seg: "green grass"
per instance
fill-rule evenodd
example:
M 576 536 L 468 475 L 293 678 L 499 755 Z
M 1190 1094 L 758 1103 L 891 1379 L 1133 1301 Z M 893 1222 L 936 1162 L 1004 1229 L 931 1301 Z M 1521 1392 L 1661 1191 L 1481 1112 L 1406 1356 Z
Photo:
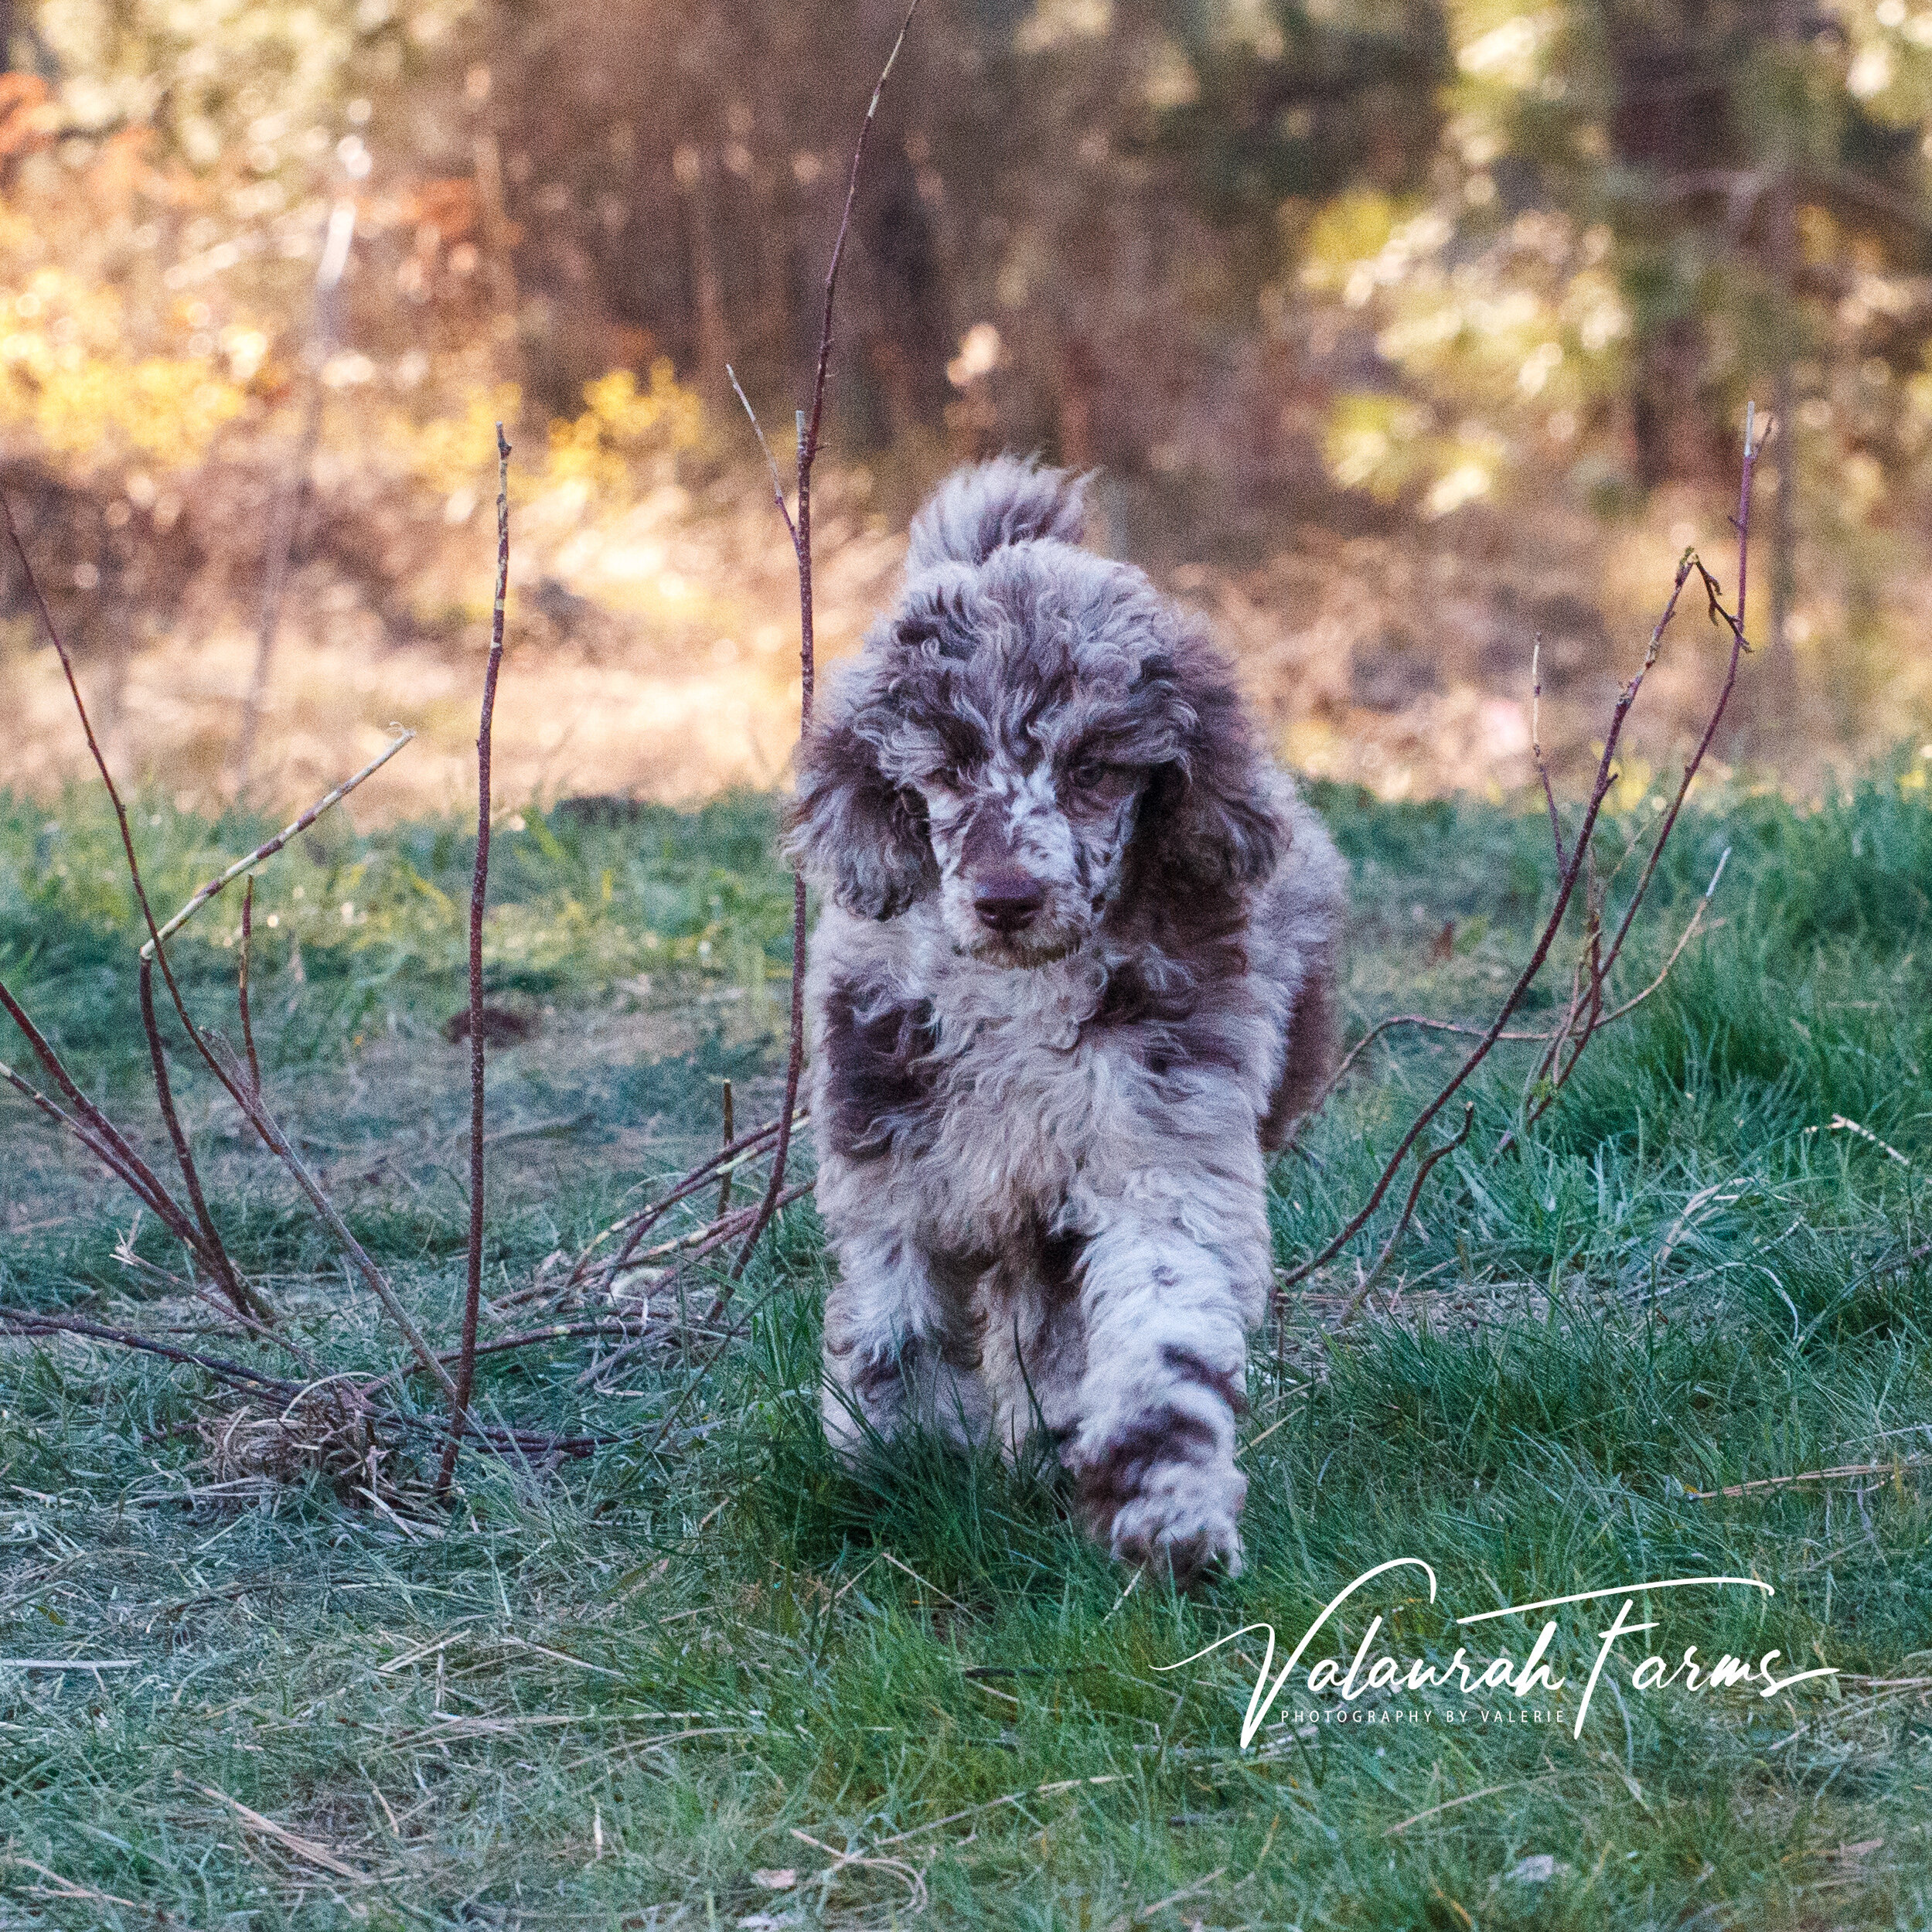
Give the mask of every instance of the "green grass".
M 1595 1045 L 1568 1093 L 1514 1153 L 1492 1153 L 1519 1105 L 1523 1048 L 1478 1082 L 1472 1140 L 1439 1168 L 1379 1305 L 1336 1328 L 1387 1210 L 1254 1350 L 1247 1574 L 1188 1600 L 1126 1581 L 1071 1528 L 1052 1472 L 913 1446 L 863 1481 L 831 1464 L 814 1417 L 823 1245 L 809 1204 L 791 1211 L 739 1292 L 753 1319 L 718 1362 L 678 1337 L 584 1393 L 581 1341 L 486 1364 L 487 1409 L 618 1440 L 557 1469 L 469 1459 L 453 1515 L 385 1515 L 319 1476 L 254 1479 L 219 1444 L 238 1406 L 196 1375 L 77 1341 L 0 1344 L 0 1657 L 125 1661 L 127 1669 L 0 1675 L 0 1925 L 867 1925 L 1550 1927 L 1932 1924 L 1932 1373 L 1923 1166 L 1932 1156 L 1932 816 L 1903 765 L 1809 814 L 1767 797 L 1715 800 L 1685 821 L 1626 980 L 1642 986 L 1729 846 L 1716 926 L 1653 999 Z M 787 943 L 768 807 L 754 800 L 612 826 L 534 817 L 497 849 L 491 985 L 539 1029 L 491 1061 L 492 1123 L 543 1130 L 495 1153 L 487 1294 L 515 1293 L 715 1133 L 720 1078 L 738 1084 L 741 1119 L 771 1096 Z M 365 1239 L 436 1334 L 451 1333 L 462 1265 L 464 1056 L 438 1030 L 461 1002 L 464 834 L 432 824 L 362 838 L 336 825 L 271 869 L 257 904 L 270 1080 Z M 1254 1622 L 1289 1644 L 1351 1578 L 1400 1555 L 1434 1566 L 1440 1599 L 1402 1576 L 1309 1655 L 1350 1655 L 1378 1610 L 1378 1654 L 1525 1654 L 1534 1622 L 1454 1627 L 1453 1616 L 1637 1579 L 1732 1573 L 1776 1586 L 1649 1597 L 1657 1644 L 1841 1669 L 1781 1699 L 1633 1690 L 1627 1639 L 1577 1739 L 1569 1726 L 1607 1605 L 1565 1624 L 1545 1722 L 1501 1723 L 1508 1693 L 1363 1699 L 1434 1721 L 1307 1726 L 1303 1681 L 1239 1748 L 1259 1633 L 1178 1671 L 1164 1668 Z M 1482 1016 L 1520 957 L 1552 869 L 1538 816 L 1471 806 L 1385 806 L 1334 792 L 1320 798 L 1358 872 L 1351 1010 Z M 81 797 L 61 813 L 0 803 L 0 971 L 152 1146 L 127 969 L 131 929 L 107 819 Z M 179 1259 L 129 1208 L 8 1097 L 0 1296 L 172 1333 L 213 1322 L 172 1278 Z M 332 1365 L 387 1367 L 397 1349 L 294 1198 L 182 1070 L 193 1123 L 235 1250 Z M 1276 1171 L 1271 1209 L 1284 1264 L 1310 1251 L 1348 1211 L 1451 1051 L 1411 1040 L 1374 1056 Z M 168 905 L 258 833 L 159 813 L 141 830 Z M 206 1010 L 233 1011 L 220 906 L 181 961 Z M 1873 1474 L 1705 1501 L 1694 1490 L 1864 1463 Z

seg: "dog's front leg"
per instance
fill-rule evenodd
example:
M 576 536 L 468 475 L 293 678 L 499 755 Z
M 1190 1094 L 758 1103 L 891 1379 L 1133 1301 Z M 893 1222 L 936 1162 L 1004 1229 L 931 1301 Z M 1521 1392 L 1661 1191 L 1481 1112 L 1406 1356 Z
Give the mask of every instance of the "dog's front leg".
M 1081 1304 L 1085 1331 L 1085 1370 L 1078 1389 L 1077 1424 L 1062 1454 L 1077 1481 L 1088 1528 L 1118 1557 L 1169 1572 L 1184 1585 L 1211 1563 L 1238 1574 L 1242 1552 L 1237 1525 L 1247 1485 L 1234 1463 L 1235 1415 L 1245 1409 L 1246 1301 L 1235 1266 L 1178 1226 L 1132 1220 L 1111 1223 L 1088 1242 L 1082 1258 Z
M 981 1439 L 990 1424 L 990 1406 L 977 1368 L 969 1298 L 974 1275 L 970 1264 L 931 1254 L 902 1232 L 883 1231 L 837 1242 L 841 1277 L 828 1296 L 825 1309 L 823 1418 L 829 1443 L 848 1463 L 863 1455 L 869 1445 L 890 1441 L 907 1426 L 925 1426 L 963 1445 Z

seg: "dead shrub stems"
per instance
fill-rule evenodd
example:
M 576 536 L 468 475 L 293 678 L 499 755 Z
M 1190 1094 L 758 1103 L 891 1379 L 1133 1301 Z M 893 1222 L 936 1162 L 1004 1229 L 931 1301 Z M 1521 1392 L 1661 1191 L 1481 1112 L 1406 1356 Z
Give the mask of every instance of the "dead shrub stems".
M 1276 1299 L 1333 1259 L 1366 1226 L 1430 1123 L 1482 1065 L 1500 1040 L 1512 1037 L 1508 1024 L 1547 962 L 1580 881 L 1584 882 L 1585 935 L 1566 1010 L 1554 1031 L 1529 1034 L 1545 1042 L 1531 1077 L 1520 1124 L 1525 1130 L 1553 1104 L 1596 1031 L 1654 993 L 1662 976 L 1632 1000 L 1606 1013 L 1606 986 L 1728 705 L 1746 643 L 1745 622 L 1751 505 L 1756 462 L 1762 445 L 1753 404 L 1747 407 L 1736 526 L 1739 540 L 1738 605 L 1734 615 L 1722 605 L 1722 588 L 1692 549 L 1685 550 L 1641 663 L 1616 700 L 1580 824 L 1568 848 L 1534 723 L 1532 743 L 1545 796 L 1559 872 L 1555 898 L 1525 965 L 1476 1046 L 1409 1125 L 1359 1209 L 1312 1257 L 1277 1276 Z M 1674 796 L 1651 843 L 1645 864 L 1607 946 L 1604 945 L 1602 890 L 1596 882 L 1593 843 L 1601 810 L 1618 775 L 1617 754 L 1624 727 L 1692 574 L 1705 590 L 1710 618 L 1729 630 L 1731 646 L 1724 680 Z M 1434 1165 L 1467 1137 L 1473 1110 L 1455 1139 L 1424 1154 L 1394 1228 L 1346 1312 L 1351 1315 L 1387 1265 L 1412 1218 L 1424 1182 Z M 1397 1025 L 1414 1025 L 1450 1033 L 1474 1031 L 1419 1016 L 1401 1014 L 1380 1024 L 1348 1056 L 1320 1098 L 1325 1099 L 1349 1064 L 1376 1035 Z M 1724 866 L 1721 861 L 1705 894 L 1665 965 L 1665 973 L 1697 929 Z M 1516 1142 L 1518 1130 L 1512 1127 L 1498 1144 L 1499 1156 Z M 1540 690 L 1539 654 L 1533 662 L 1533 685 Z

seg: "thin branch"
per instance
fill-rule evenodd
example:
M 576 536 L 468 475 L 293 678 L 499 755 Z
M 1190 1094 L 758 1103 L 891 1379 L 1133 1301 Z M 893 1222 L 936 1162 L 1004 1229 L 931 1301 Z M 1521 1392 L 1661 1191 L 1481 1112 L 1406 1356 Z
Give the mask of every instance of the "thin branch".
M 1464 1119 L 1453 1138 L 1431 1149 L 1418 1163 L 1409 1194 L 1399 1217 L 1373 1266 L 1365 1276 L 1340 1318 L 1339 1326 L 1347 1327 L 1386 1270 L 1398 1245 L 1412 1222 L 1423 1187 L 1436 1164 L 1467 1141 L 1474 1122 L 1474 1103 L 1465 1102 Z
M 1700 561 L 1692 559 L 1704 586 L 1712 621 L 1722 621 L 1730 631 L 1732 641 L 1725 679 L 1699 743 L 1687 764 L 1671 802 L 1660 822 L 1644 867 L 1607 949 L 1593 966 L 1593 1012 L 1562 1061 L 1560 1047 L 1552 1055 L 1552 1076 L 1538 1095 L 1524 1124 L 1532 1124 L 1545 1112 L 1566 1083 L 1601 1021 L 1595 1016 L 1603 982 L 1618 960 L 1638 911 L 1650 888 L 1662 854 L 1725 714 L 1736 683 L 1743 653 L 1746 650 L 1746 617 L 1751 514 L 1755 470 L 1763 441 L 1756 436 L 1755 405 L 1747 404 L 1736 526 L 1738 535 L 1738 606 L 1735 616 L 1724 608 L 1720 588 Z M 1499 1146 L 1499 1152 L 1514 1141 L 1516 1130 L 1512 1128 Z M 1722 861 L 1706 895 L 1707 900 L 1723 869 Z
M 748 1206 L 700 1232 L 703 1238 L 693 1250 L 652 1285 L 652 1293 L 660 1293 L 681 1282 L 700 1261 L 734 1238 L 755 1210 Z M 590 1387 L 654 1337 L 648 1332 L 590 1367 L 578 1377 L 574 1386 L 580 1390 Z M 781 1208 L 811 1191 L 815 1182 L 796 1183 L 780 1197 Z M 721 1294 L 709 1314 L 714 1319 L 724 1310 L 727 1297 Z M 727 1341 L 736 1331 L 736 1324 L 725 1333 Z
M 388 1312 L 417 1359 L 428 1368 L 446 1397 L 454 1403 L 456 1389 L 414 1320 L 291 1143 L 260 1095 L 250 1092 L 242 1084 L 238 1065 L 223 1065 L 221 1055 L 233 1061 L 233 1050 L 216 1036 L 210 1054 L 250 1123 L 284 1164 L 329 1230 L 356 1273 Z
M 1643 871 L 1610 949 L 1607 963 L 1613 964 L 1624 943 L 1637 908 L 1648 888 L 1665 845 L 1675 826 L 1692 784 L 1713 741 L 1734 688 L 1742 655 L 1746 650 L 1745 608 L 1752 492 L 1757 458 L 1761 445 L 1750 440 L 1750 419 L 1747 415 L 1747 437 L 1743 458 L 1739 516 L 1739 606 L 1735 617 L 1723 609 L 1716 584 L 1700 561 L 1695 564 L 1709 598 L 1712 612 L 1729 628 L 1733 641 L 1724 682 L 1702 736 L 1659 827 Z
M 1603 1016 L 1596 1024 L 1599 1030 L 1627 1016 L 1661 989 L 1680 956 L 1699 930 L 1733 849 L 1727 845 L 1706 889 L 1692 915 L 1657 975 L 1641 992 Z
M 1708 1491 L 1685 1490 L 1686 1499 L 1702 1501 L 1736 1498 L 1805 1483 L 1891 1474 L 1896 1470 L 1920 1467 L 1932 1462 L 1932 1455 L 1917 1453 L 1886 1462 L 1838 1466 L 1778 1477 L 1756 1479 Z
M 772 486 L 775 501 L 796 549 L 798 540 L 797 529 L 786 502 L 783 483 L 775 458 L 755 411 L 744 391 L 733 368 L 727 363 L 725 369 L 733 390 L 744 408 L 756 439 L 765 457 Z
M 98 1136 L 86 1123 L 70 1115 L 9 1065 L 0 1061 L 0 1077 L 52 1121 L 69 1130 L 193 1252 L 199 1256 L 199 1233 L 145 1166 L 129 1166 L 114 1144 Z
M 623 1317 L 614 1316 L 571 1323 L 555 1323 L 489 1342 L 479 1343 L 473 1352 L 477 1359 L 537 1346 L 552 1341 L 598 1336 L 632 1336 L 635 1324 Z M 359 1393 L 366 1397 L 388 1385 L 424 1372 L 420 1363 L 409 1362 L 402 1364 L 375 1381 L 359 1385 Z M 438 1351 L 438 1358 L 447 1365 L 460 1360 L 460 1348 Z
M 254 1035 L 249 995 L 249 982 L 252 941 L 253 880 L 251 876 L 245 884 L 242 918 L 237 985 L 239 1017 L 251 1085 L 259 1092 L 262 1085 L 259 1061 Z
M 1560 872 L 1568 863 L 1560 819 L 1549 768 L 1540 740 L 1540 703 L 1542 685 L 1540 667 L 1540 634 L 1534 643 L 1532 654 L 1532 751 L 1547 806 L 1558 867 Z
M 9 1070 L 9 1081 L 51 1115 L 71 1126 L 77 1136 L 136 1193 L 191 1250 L 199 1256 L 201 1236 L 186 1211 L 180 1208 L 152 1169 L 106 1115 L 81 1091 L 50 1045 L 1 980 L 0 1003 L 32 1046 L 50 1078 L 73 1108 L 77 1119 L 71 1119 Z
M 491 642 L 486 667 L 478 735 L 478 833 L 469 918 L 469 1004 L 471 1089 L 469 1220 L 466 1276 L 459 1360 L 451 1400 L 451 1429 L 437 1480 L 438 1493 L 445 1492 L 452 1477 L 473 1383 L 482 1279 L 485 1225 L 486 1122 L 483 939 L 491 830 L 492 724 L 495 700 L 503 646 L 509 548 L 507 473 L 510 449 L 500 422 L 496 426 L 499 470 L 497 564 Z
M 195 1024 L 176 981 L 143 883 L 125 807 L 103 755 L 79 689 L 71 659 L 18 532 L 9 499 L 0 492 L 0 513 L 49 635 L 58 654 L 91 753 L 115 811 L 131 882 L 175 1010 L 193 1044 L 243 1115 L 284 1164 L 342 1247 L 353 1267 L 389 1312 L 414 1351 L 428 1366 L 447 1396 L 455 1399 L 454 1385 L 434 1358 L 420 1331 L 271 1115 L 261 1095 L 248 1087 L 247 1074 L 223 1042 L 213 1043 Z
M 1750 509 L 1758 450 L 1754 405 L 1747 407 L 1736 526 L 1739 534 L 1739 610 L 1734 617 L 1722 607 L 1720 587 L 1692 549 L 1681 557 L 1669 598 L 1651 633 L 1644 660 L 1617 698 L 1581 824 L 1561 873 L 1555 903 L 1527 963 L 1491 1024 L 1453 1075 L 1412 1122 L 1361 1208 L 1334 1238 L 1306 1262 L 1285 1273 L 1276 1286 L 1276 1296 L 1332 1259 L 1368 1222 L 1429 1123 L 1480 1066 L 1507 1030 L 1507 1022 L 1546 962 L 1580 876 L 1585 875 L 1586 933 L 1568 1007 L 1532 1078 L 1539 1088 L 1524 1123 L 1538 1117 L 1566 1083 L 1591 1038 L 1605 1021 L 1603 990 L 1730 697 L 1745 642 L 1744 598 L 1747 583 Z M 1626 723 L 1693 571 L 1700 577 L 1713 621 L 1722 621 L 1731 631 L 1732 646 L 1725 680 L 1695 752 L 1649 850 L 1646 863 L 1608 947 L 1603 946 L 1603 898 L 1593 862 L 1593 839 L 1615 771 L 1615 758 Z M 1406 1228 L 1422 1178 L 1443 1149 L 1426 1157 L 1395 1232 Z M 1672 963 L 1701 922 L 1702 906 L 1670 956 Z M 1616 1012 L 1620 1015 L 1655 990 L 1654 984 Z M 1722 860 L 1705 895 L 1707 905 L 1723 868 Z M 1392 1249 L 1393 1237 L 1375 1266 L 1378 1276 Z M 1518 1137 L 1512 1129 L 1498 1146 L 1499 1155 Z M 1549 792 L 1553 830 L 1561 847 L 1561 835 Z M 1401 1016 L 1385 1025 L 1416 1023 L 1416 1016 Z
M 721 1136 L 723 1144 L 728 1147 L 734 1138 L 734 1095 L 732 1082 L 727 1076 L 722 1082 Z M 721 1219 L 729 1211 L 734 1172 L 734 1165 L 726 1163 L 722 1170 L 716 1218 Z
M 126 810 L 94 732 L 77 683 L 72 657 L 63 639 L 19 535 L 9 496 L 0 491 L 0 514 L 47 634 L 56 650 L 80 721 L 87 745 L 114 807 L 133 887 L 151 935 L 155 935 L 155 924 L 140 874 Z
M 403 730 L 380 755 L 314 804 L 268 840 L 206 882 L 141 949 L 143 958 L 152 958 L 157 942 L 165 943 L 207 901 L 217 895 L 237 878 L 253 871 L 387 764 L 417 735 L 414 730 Z
M 1310 1116 L 1318 1112 L 1337 1087 L 1360 1055 L 1382 1035 L 1399 1027 L 1409 1027 L 1451 1035 L 1479 1038 L 1484 1036 L 1487 1028 L 1416 1014 L 1401 1014 L 1388 1017 L 1373 1025 L 1344 1056 L 1307 1110 Z M 1507 1030 L 1498 1036 L 1500 1040 L 1521 1041 L 1546 1040 L 1548 1035 L 1540 1029 Z
M 133 1331 L 63 1314 L 0 1307 L 0 1331 L 39 1337 L 65 1334 L 153 1354 L 180 1365 L 197 1367 L 237 1387 L 270 1395 L 286 1404 L 308 1394 L 319 1385 L 316 1378 L 298 1382 L 269 1375 L 229 1359 L 184 1349 Z M 591 1436 L 560 1436 L 540 1430 L 481 1423 L 472 1418 L 469 1435 L 500 1453 L 585 1455 L 599 1447 L 614 1445 L 618 1438 Z M 365 1390 L 341 1375 L 325 1379 L 341 1385 L 341 1396 L 370 1422 L 417 1434 L 444 1432 L 442 1423 L 370 1406 L 364 1399 Z M 380 1388 L 393 1378 L 385 1377 L 366 1387 Z
M 854 150 L 846 200 L 825 279 L 821 328 L 809 411 L 798 413 L 796 516 L 786 513 L 775 462 L 771 464 L 779 507 L 792 537 L 797 567 L 800 602 L 801 741 L 809 734 L 812 721 L 816 673 L 811 520 L 813 468 L 819 447 L 823 407 L 833 346 L 836 288 L 851 223 L 866 149 L 882 94 L 921 2 L 911 1 L 874 90 Z M 741 1277 L 778 1207 L 784 1186 L 804 1052 L 804 983 L 807 922 L 807 891 L 802 872 L 793 881 L 792 966 L 787 1072 L 772 1168 L 762 1205 L 728 1275 L 727 1288 Z M 772 461 L 762 430 L 758 438 Z
M 161 1038 L 152 996 L 152 961 L 145 957 L 139 961 L 138 976 L 140 1016 L 149 1052 L 152 1075 L 158 1105 L 196 1223 L 203 1238 L 199 1250 L 221 1289 L 240 1314 L 260 1320 L 273 1320 L 272 1313 L 258 1296 L 243 1283 L 225 1249 L 210 1212 L 188 1140 L 174 1102 L 164 1046 Z
M 725 1147 L 686 1174 L 663 1198 L 622 1218 L 601 1230 L 585 1248 L 562 1286 L 565 1290 L 580 1283 L 589 1271 L 591 1257 L 603 1242 L 620 1232 L 629 1230 L 625 1243 L 615 1263 L 606 1265 L 602 1286 L 608 1287 L 611 1273 L 631 1256 L 646 1232 L 670 1208 L 701 1190 L 724 1164 L 739 1165 L 756 1157 L 765 1143 L 775 1138 L 779 1124 L 775 1119 Z M 809 1115 L 801 1111 L 794 1123 L 802 1125 Z
M 66 1333 L 158 1356 L 178 1365 L 195 1366 L 237 1385 L 273 1393 L 285 1399 L 301 1391 L 302 1385 L 268 1375 L 225 1358 L 179 1348 L 131 1331 L 73 1317 L 0 1307 L 0 1330 L 31 1336 Z
M 754 1202 L 715 1218 L 712 1222 L 615 1262 L 608 1273 L 614 1275 L 665 1259 L 684 1250 L 697 1249 L 707 1252 L 721 1239 L 741 1232 L 757 1209 Z M 816 1182 L 798 1183 L 786 1192 L 788 1201 L 812 1190 Z

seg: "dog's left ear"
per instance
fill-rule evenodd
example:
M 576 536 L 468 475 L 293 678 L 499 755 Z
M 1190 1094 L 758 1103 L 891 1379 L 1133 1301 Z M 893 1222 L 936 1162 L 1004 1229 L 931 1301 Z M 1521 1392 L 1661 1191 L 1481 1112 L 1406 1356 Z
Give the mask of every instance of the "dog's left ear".
M 1173 877 L 1232 889 L 1249 888 L 1269 877 L 1290 836 L 1252 738 L 1247 715 L 1227 663 L 1203 640 L 1191 635 L 1146 659 L 1140 681 L 1164 709 L 1174 746 L 1173 755 L 1157 769 L 1142 801 L 1139 830 L 1155 866 Z

